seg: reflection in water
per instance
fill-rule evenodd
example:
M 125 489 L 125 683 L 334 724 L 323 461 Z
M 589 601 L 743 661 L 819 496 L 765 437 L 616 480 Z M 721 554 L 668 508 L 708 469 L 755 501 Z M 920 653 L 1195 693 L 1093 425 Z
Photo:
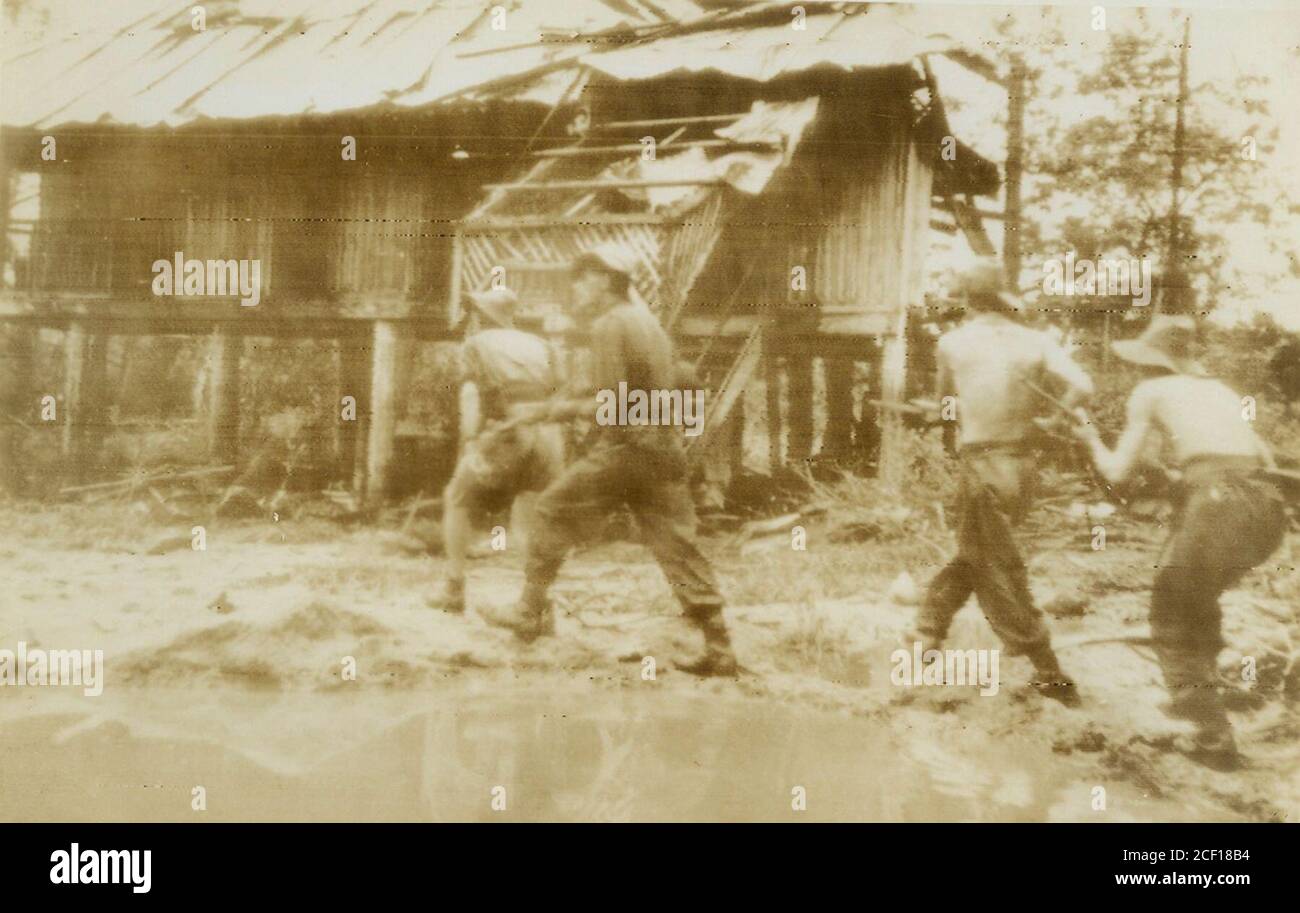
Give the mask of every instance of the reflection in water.
M 1003 749 L 994 738 L 955 746 L 937 756 L 897 742 L 899 730 L 874 720 L 716 694 L 642 690 L 493 693 L 448 689 L 431 693 L 323 695 L 299 694 L 117 692 L 115 704 L 71 704 L 80 715 L 54 715 L 48 705 L 5 706 L 0 714 L 0 819 L 101 820 L 661 821 L 838 820 L 849 821 L 1044 820 L 1066 786 L 1049 750 Z M 201 816 L 189 807 L 195 785 L 205 788 L 209 807 Z M 793 791 L 801 786 L 807 811 L 792 810 Z M 504 787 L 505 810 L 492 810 L 496 787 Z

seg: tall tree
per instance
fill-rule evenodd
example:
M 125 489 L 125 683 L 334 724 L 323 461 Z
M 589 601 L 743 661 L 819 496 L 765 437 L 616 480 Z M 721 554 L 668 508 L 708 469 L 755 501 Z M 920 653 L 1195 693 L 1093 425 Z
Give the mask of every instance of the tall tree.
M 1166 286 L 1195 286 L 1200 294 L 1199 311 L 1209 310 L 1239 278 L 1227 260 L 1227 239 L 1234 226 L 1246 221 L 1267 223 L 1274 216 L 1276 202 L 1263 193 L 1264 170 L 1249 152 L 1270 152 L 1278 131 L 1267 125 L 1268 107 L 1258 93 L 1261 80 L 1244 76 L 1231 85 L 1191 82 L 1188 61 L 1190 19 L 1184 16 L 1172 23 L 1140 10 L 1132 27 L 1109 30 L 1099 64 L 1079 74 L 1075 109 L 1098 112 L 1066 125 L 1035 161 L 1039 178 L 1031 205 L 1043 212 L 1071 212 L 1055 226 L 1044 226 L 1043 245 L 1085 257 L 1121 256 L 1160 259 Z M 1244 133 L 1232 128 L 1233 115 L 1258 118 Z M 1174 295 L 1176 308 L 1187 309 L 1192 305 L 1187 296 Z

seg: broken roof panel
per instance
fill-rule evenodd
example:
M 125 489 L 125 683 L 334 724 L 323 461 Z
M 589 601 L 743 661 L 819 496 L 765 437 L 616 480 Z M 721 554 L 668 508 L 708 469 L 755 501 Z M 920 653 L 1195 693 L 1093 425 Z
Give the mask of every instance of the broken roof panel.
M 77 117 L 67 115 L 70 109 L 90 103 L 97 109 L 96 120 L 105 112 L 103 103 L 91 99 L 106 99 L 111 91 L 122 97 L 129 97 L 128 81 L 137 77 L 151 63 L 167 36 L 160 28 L 174 13 L 174 6 L 152 3 L 154 9 L 108 36 L 89 30 L 64 37 L 38 48 L 29 48 L 3 59 L 5 81 L 9 90 L 4 93 L 4 123 L 45 126 L 73 121 Z M 15 92 L 12 88 L 16 83 L 25 86 L 27 91 Z
M 5 92 L 0 119 L 6 124 L 47 128 L 58 124 L 108 122 L 138 126 L 179 125 L 201 118 L 235 119 L 341 111 L 396 101 L 408 106 L 425 104 L 591 51 L 591 34 L 661 26 L 700 11 L 690 0 L 566 0 L 559 6 L 514 0 L 249 0 L 209 4 L 206 29 L 194 30 L 189 6 L 156 0 L 118 0 L 98 23 L 73 21 L 50 29 L 57 37 L 4 58 L 5 76 L 33 88 L 27 93 Z M 492 14 L 497 6 L 506 11 L 503 23 Z
M 408 108 L 461 99 L 505 98 L 554 104 L 574 78 L 557 70 L 585 65 L 619 80 L 649 79 L 675 72 L 716 72 L 761 82 L 821 66 L 855 69 L 905 64 L 920 55 L 958 47 L 951 38 L 921 35 L 909 26 L 908 13 L 889 6 L 808 6 L 803 29 L 795 28 L 788 5 L 765 3 L 705 8 L 692 0 L 565 0 L 560 4 L 515 0 L 222 0 L 208 3 L 207 29 L 195 31 L 188 5 L 156 0 L 120 0 L 84 24 L 77 20 L 50 29 L 63 37 L 5 58 L 6 76 L 31 90 L 5 93 L 0 119 L 6 124 L 45 128 L 72 123 L 113 123 L 139 126 L 180 125 L 202 118 L 231 120 L 356 110 L 388 103 Z
M 470 27 L 482 14 L 482 3 L 418 4 L 423 8 L 413 11 L 411 0 L 378 0 L 360 12 L 311 23 L 276 36 L 273 46 L 260 48 L 245 63 L 201 89 L 180 113 L 222 119 L 308 113 L 325 113 L 371 106 L 387 101 L 394 92 L 410 88 L 421 80 L 430 63 L 461 31 Z
M 712 71 L 764 83 L 783 75 L 826 65 L 848 70 L 906 64 L 921 54 L 945 51 L 953 44 L 948 40 L 921 36 L 908 29 L 888 7 L 873 7 L 869 11 L 808 14 L 803 29 L 795 29 L 790 21 L 755 27 L 738 26 L 664 37 L 647 43 L 587 55 L 582 62 L 613 77 L 624 80 L 653 78 L 671 73 Z

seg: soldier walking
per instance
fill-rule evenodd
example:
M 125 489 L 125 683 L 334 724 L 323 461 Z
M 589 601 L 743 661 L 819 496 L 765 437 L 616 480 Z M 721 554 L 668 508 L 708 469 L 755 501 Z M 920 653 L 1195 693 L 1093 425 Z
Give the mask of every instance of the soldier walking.
M 1042 613 L 1033 603 L 1025 564 L 1012 534 L 1030 507 L 1037 461 L 1031 445 L 1038 402 L 1025 381 L 1063 386 L 1067 402 L 1091 394 L 1093 382 L 1052 337 L 1012 320 L 1018 304 L 1003 288 L 1001 268 L 988 260 L 964 272 L 957 287 L 968 313 L 962 324 L 944 334 L 938 342 L 939 394 L 957 397 L 959 478 L 957 554 L 932 580 L 911 636 L 927 650 L 940 648 L 953 619 L 972 594 L 1009 655 L 1024 655 L 1034 664 L 1036 689 L 1046 696 L 1073 707 L 1080 699 L 1058 663 Z
M 563 429 L 555 423 L 513 422 L 526 404 L 540 402 L 555 393 L 556 385 L 550 350 L 543 338 L 515 327 L 520 302 L 512 290 L 500 289 L 470 295 L 471 304 L 485 327 L 467 338 L 462 345 L 463 380 L 460 391 L 460 430 L 461 452 L 455 471 L 444 492 L 443 535 L 448 568 L 444 591 L 429 604 L 452 613 L 464 613 L 467 550 L 475 521 L 494 508 L 506 506 L 546 487 L 562 469 L 564 453 Z
M 569 465 L 540 495 L 537 505 L 538 530 L 529 543 L 524 591 L 515 610 L 482 613 L 488 622 L 512 629 L 525 643 L 554 630 L 547 594 L 572 546 L 615 511 L 628 506 L 689 621 L 703 634 L 704 651 L 697 657 L 676 663 L 678 668 L 696 675 L 733 676 L 739 671 L 722 613 L 723 602 L 710 564 L 697 546 L 682 429 L 669 424 L 592 425 L 589 452 Z M 634 263 L 621 246 L 603 245 L 576 258 L 571 271 L 572 295 L 578 321 L 589 326 L 593 381 L 583 397 L 554 400 L 537 414 L 551 421 L 581 416 L 595 417 L 599 392 L 617 390 L 622 382 L 631 390 L 670 390 L 677 376 L 671 341 L 647 306 L 630 298 Z
M 1271 452 L 1242 415 L 1242 398 L 1219 380 L 1207 376 L 1189 354 L 1196 334 L 1192 318 L 1157 315 L 1138 339 L 1114 342 L 1115 355 L 1143 368 L 1148 375 L 1134 387 L 1127 404 L 1126 425 L 1112 450 L 1106 446 L 1082 409 L 1076 433 L 1088 446 L 1098 470 L 1111 483 L 1123 482 L 1141 462 L 1151 439 L 1158 439 L 1181 474 L 1172 529 L 1158 561 L 1150 609 L 1151 636 L 1171 700 L 1163 709 L 1172 716 L 1193 721 L 1197 730 L 1191 741 L 1179 740 L 1176 746 L 1194 759 L 1215 769 L 1232 770 L 1241 762 L 1220 691 L 1217 657 L 1224 645 L 1219 595 L 1272 554 L 1282 541 L 1286 524 L 1283 494 L 1264 472 L 1275 466 Z

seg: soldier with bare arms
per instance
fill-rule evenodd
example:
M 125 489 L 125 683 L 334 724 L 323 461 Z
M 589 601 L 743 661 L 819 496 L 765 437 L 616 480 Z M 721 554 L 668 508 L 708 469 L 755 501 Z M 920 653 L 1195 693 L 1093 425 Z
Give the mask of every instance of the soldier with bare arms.
M 960 478 L 956 555 L 932 580 L 911 636 L 927 650 L 940 648 L 954 618 L 972 594 L 1009 654 L 1029 657 L 1035 671 L 1035 685 L 1042 694 L 1074 707 L 1080 699 L 1058 663 L 1042 613 L 1033 603 L 1025 565 L 1012 533 L 1030 506 L 1037 461 L 1031 444 L 1041 400 L 1024 381 L 1058 387 L 1067 403 L 1092 393 L 1092 381 L 1051 336 L 1014 321 L 1016 302 L 1003 290 L 1000 266 L 988 260 L 965 272 L 958 288 L 968 311 L 964 323 L 939 338 L 939 395 L 957 397 Z
M 1136 385 L 1127 404 L 1127 423 L 1113 450 L 1106 446 L 1082 409 L 1076 433 L 1089 447 L 1098 470 L 1112 483 L 1122 482 L 1150 455 L 1152 443 L 1160 444 L 1181 475 L 1174 524 L 1157 565 L 1150 612 L 1151 636 L 1172 701 L 1164 708 L 1170 715 L 1192 721 L 1197 727 L 1193 740 L 1180 740 L 1176 746 L 1200 762 L 1217 769 L 1235 769 L 1241 762 L 1219 690 L 1217 657 L 1224 644 L 1219 596 L 1252 568 L 1263 562 L 1281 543 L 1286 524 L 1283 494 L 1261 471 L 1274 466 L 1272 454 L 1242 415 L 1242 398 L 1219 380 L 1206 376 L 1189 355 L 1196 327 L 1189 317 L 1156 316 L 1140 338 L 1113 343 L 1118 356 L 1145 368 L 1149 376 Z
M 557 382 L 549 348 L 543 338 L 517 327 L 518 298 L 511 290 L 499 289 L 469 295 L 479 328 L 462 343 L 464 375 L 460 393 L 460 458 L 444 493 L 443 542 L 448 565 L 444 590 L 428 601 L 432 607 L 457 614 L 464 613 L 467 554 L 474 524 L 488 513 L 489 507 L 507 504 L 524 505 L 515 515 L 522 521 L 530 521 L 533 496 L 548 485 L 563 468 L 564 446 L 562 427 L 553 423 L 519 423 L 511 421 L 523 408 L 554 394 Z

